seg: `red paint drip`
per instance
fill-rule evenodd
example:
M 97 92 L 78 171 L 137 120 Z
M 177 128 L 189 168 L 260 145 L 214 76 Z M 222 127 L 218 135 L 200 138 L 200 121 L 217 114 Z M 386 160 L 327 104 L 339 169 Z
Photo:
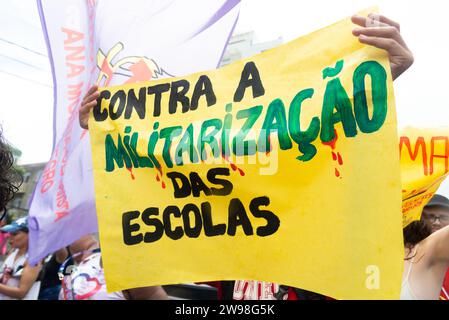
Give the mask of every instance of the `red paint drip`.
M 130 172 L 132 180 L 135 180 L 135 176 L 134 176 L 132 171 L 132 167 L 126 169 Z
M 329 142 L 322 142 L 323 145 L 328 146 L 332 148 L 332 150 L 335 150 L 336 146 L 336 143 L 338 139 L 338 134 L 336 130 L 334 128 L 334 134 L 335 136 L 333 140 Z
M 156 169 L 158 173 L 157 172 L 156 180 L 159 182 L 161 182 L 162 188 L 165 189 L 166 187 L 166 185 L 164 181 L 163 180 L 163 172 L 161 167 L 155 167 L 155 169 Z
M 266 151 L 266 155 L 268 156 L 272 151 L 271 136 L 271 134 L 268 135 L 268 140 L 269 150 Z
M 238 167 L 238 166 L 231 162 L 227 156 L 222 155 L 222 157 L 225 161 L 229 163 L 230 166 L 233 171 L 237 171 L 238 170 L 240 175 L 243 176 L 245 176 L 245 174 L 243 170 L 239 168 Z
M 235 164 L 232 163 L 227 156 L 223 155 L 222 156 L 222 157 L 226 162 L 230 164 L 231 168 L 233 168 L 234 172 L 235 170 L 234 168 L 236 167 Z
M 343 165 L 343 161 L 342 157 L 340 153 L 338 153 L 338 161 L 339 165 Z
M 337 161 L 337 156 L 334 151 L 333 153 L 332 151 L 332 157 L 334 161 Z
M 334 130 L 334 138 L 332 141 L 326 142 L 321 141 L 323 145 L 328 146 L 332 149 L 332 157 L 333 161 L 338 161 L 339 166 L 343 165 L 343 159 L 340 153 L 339 152 L 337 153 L 333 151 L 336 149 L 336 145 L 338 138 L 338 134 L 335 128 Z M 335 175 L 336 177 L 341 179 L 341 174 L 337 168 L 335 168 Z
M 335 175 L 337 178 L 340 177 L 340 173 L 336 167 L 335 169 Z

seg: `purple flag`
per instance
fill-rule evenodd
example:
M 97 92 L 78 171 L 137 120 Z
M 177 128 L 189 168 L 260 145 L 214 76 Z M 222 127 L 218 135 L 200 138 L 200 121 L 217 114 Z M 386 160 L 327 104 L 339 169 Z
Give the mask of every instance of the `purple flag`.
M 43 30 L 48 49 L 54 82 L 54 135 L 52 155 L 36 187 L 30 207 L 29 225 L 30 231 L 29 260 L 33 265 L 50 253 L 70 244 L 85 234 L 98 232 L 93 181 L 91 151 L 88 131 L 83 130 L 78 124 L 78 110 L 85 92 L 95 83 L 101 86 L 117 85 L 173 76 L 180 76 L 218 67 L 226 45 L 238 19 L 240 0 L 135 0 L 131 1 L 111 0 L 37 0 Z

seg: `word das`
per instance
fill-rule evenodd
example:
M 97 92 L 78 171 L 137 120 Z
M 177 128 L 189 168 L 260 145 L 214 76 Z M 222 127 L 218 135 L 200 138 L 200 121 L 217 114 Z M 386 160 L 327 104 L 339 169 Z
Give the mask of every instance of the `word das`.
M 222 188 L 209 187 L 204 183 L 202 178 L 198 174 L 197 172 L 191 172 L 188 177 L 181 173 L 177 172 L 169 172 L 166 177 L 170 178 L 173 185 L 175 198 L 185 198 L 191 195 L 194 197 L 200 197 L 201 192 L 206 196 L 225 196 L 231 194 L 234 185 L 228 180 L 219 178 L 216 176 L 229 176 L 230 172 L 228 168 L 213 168 L 208 171 L 207 178 L 210 183 L 214 185 L 221 186 Z

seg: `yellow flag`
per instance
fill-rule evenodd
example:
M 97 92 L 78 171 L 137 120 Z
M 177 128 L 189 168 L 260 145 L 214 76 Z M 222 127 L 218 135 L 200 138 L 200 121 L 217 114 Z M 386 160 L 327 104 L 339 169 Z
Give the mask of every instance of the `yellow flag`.
M 400 171 L 395 106 L 390 66 L 386 52 L 360 44 L 351 32 L 355 26 L 347 19 L 336 24 L 274 49 L 217 70 L 176 78 L 103 89 L 90 121 L 97 210 L 103 259 L 108 290 L 112 291 L 143 286 L 236 279 L 268 281 L 305 289 L 340 299 L 399 299 L 403 261 Z
M 401 164 L 403 205 L 403 225 L 405 227 L 412 222 L 420 219 L 423 208 L 437 191 L 443 181 L 449 174 L 449 127 L 433 128 L 416 128 L 408 127 L 401 131 L 399 144 Z

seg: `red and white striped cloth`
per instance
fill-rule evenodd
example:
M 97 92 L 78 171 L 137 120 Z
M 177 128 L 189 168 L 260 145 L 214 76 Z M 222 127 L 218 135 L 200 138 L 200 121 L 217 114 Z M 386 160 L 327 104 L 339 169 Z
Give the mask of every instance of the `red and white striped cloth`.
M 445 300 L 449 301 L 449 268 L 444 279 L 444 280 L 442 289 L 440 295 L 440 300 Z

